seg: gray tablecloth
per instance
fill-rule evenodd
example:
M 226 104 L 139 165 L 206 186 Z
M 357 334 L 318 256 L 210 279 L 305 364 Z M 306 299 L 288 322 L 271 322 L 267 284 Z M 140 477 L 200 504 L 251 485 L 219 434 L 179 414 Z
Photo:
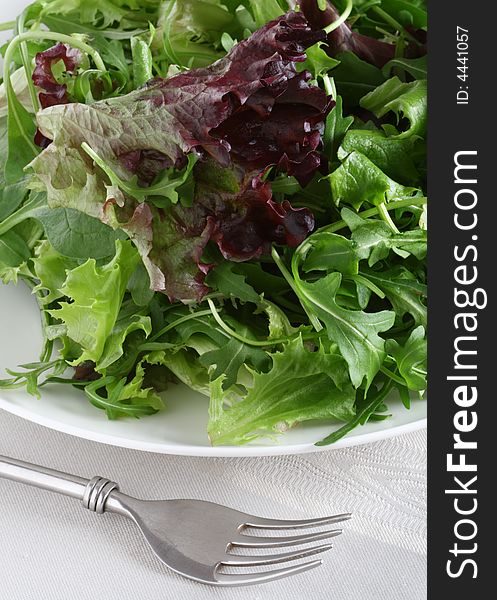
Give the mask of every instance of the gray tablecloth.
M 426 598 L 426 435 L 422 431 L 368 445 L 314 454 L 261 458 L 210 459 L 149 454 L 89 442 L 46 429 L 0 411 L 0 453 L 88 477 L 99 474 L 119 482 L 123 491 L 147 498 L 190 497 L 223 503 L 252 513 L 285 518 L 301 518 L 347 511 L 354 512 L 354 519 L 344 524 L 344 534 L 335 540 L 335 547 L 324 555 L 325 564 L 317 569 L 282 581 L 249 588 L 215 589 L 193 583 L 171 572 L 154 557 L 132 523 L 115 515 L 97 516 L 81 508 L 77 501 L 10 482 L 0 480 L 0 599 L 17 600 L 158 600 L 163 598 L 197 600 L 221 599 L 232 600 L 300 600 L 305 597 L 320 600 L 419 600 Z

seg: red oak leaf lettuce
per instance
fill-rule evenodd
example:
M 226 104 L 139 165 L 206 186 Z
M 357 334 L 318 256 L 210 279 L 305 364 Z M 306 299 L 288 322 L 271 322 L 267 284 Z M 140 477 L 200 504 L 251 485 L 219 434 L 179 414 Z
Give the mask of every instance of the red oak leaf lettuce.
M 47 191 L 50 206 L 70 206 L 101 217 L 109 223 L 126 231 L 139 249 L 150 276 L 153 290 L 166 292 L 171 299 L 200 299 L 206 292 L 204 277 L 209 267 L 200 262 L 202 252 L 209 239 L 216 243 L 225 257 L 232 260 L 246 260 L 270 251 L 271 242 L 299 244 L 313 228 L 313 216 L 308 210 L 294 210 L 288 202 L 278 204 L 272 200 L 271 183 L 262 183 L 259 176 L 271 166 L 277 166 L 306 184 L 321 163 L 320 148 L 325 119 L 332 105 L 323 90 L 309 83 L 309 73 L 297 73 L 295 63 L 305 61 L 305 48 L 325 38 L 325 32 L 310 28 L 302 13 L 291 12 L 271 22 L 234 47 L 228 55 L 207 68 L 190 70 L 168 79 L 157 79 L 128 95 L 101 101 L 88 105 L 76 103 L 50 107 L 38 114 L 38 127 L 53 143 L 33 161 L 32 166 Z M 234 186 L 223 191 L 198 182 L 193 207 L 171 206 L 164 210 L 141 204 L 108 186 L 102 172 L 94 166 L 80 147 L 84 142 L 124 181 L 136 175 L 141 186 L 150 183 L 158 172 L 167 167 L 183 168 L 187 153 L 194 151 L 202 157 L 194 172 L 196 178 L 201 180 L 208 164 L 223 177 L 231 177 Z M 79 198 L 75 191 L 76 179 L 82 188 Z M 81 171 L 69 178 L 70 170 Z M 59 181 L 53 179 L 60 170 Z
M 395 45 L 353 31 L 348 24 L 345 22 L 328 34 L 326 51 L 331 56 L 335 56 L 341 52 L 350 51 L 363 60 L 380 68 L 395 57 Z M 322 29 L 337 20 L 340 14 L 332 3 L 328 1 L 325 10 L 320 10 L 317 0 L 300 0 L 301 9 L 309 23 L 314 29 Z M 410 44 L 407 48 L 406 56 L 414 57 L 426 54 L 426 48 Z
M 45 51 L 36 54 L 35 59 L 35 67 L 33 71 L 32 78 L 35 85 L 45 91 L 39 93 L 39 98 L 42 108 L 46 108 L 54 105 L 65 104 L 69 102 L 66 85 L 58 82 L 55 78 L 52 69 L 53 64 L 61 60 L 63 61 L 67 72 L 74 72 L 79 65 L 82 59 L 82 55 L 81 51 L 60 42 Z M 39 146 L 43 148 L 47 147 L 50 142 L 50 138 L 45 137 L 38 129 L 35 136 L 35 143 Z
M 62 59 L 67 72 L 74 72 L 79 65 L 82 59 L 82 55 L 81 51 L 60 42 L 45 51 L 36 54 L 35 61 L 35 68 L 33 71 L 32 78 L 35 85 L 45 91 L 39 93 L 40 104 L 44 108 L 59 104 L 66 104 L 69 100 L 67 94 L 67 86 L 58 82 L 55 78 L 52 69 L 53 64 Z

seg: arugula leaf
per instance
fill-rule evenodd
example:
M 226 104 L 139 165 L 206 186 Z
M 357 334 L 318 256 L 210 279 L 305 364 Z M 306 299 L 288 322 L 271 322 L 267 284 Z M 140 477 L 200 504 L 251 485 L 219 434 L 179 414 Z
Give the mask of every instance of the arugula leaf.
M 375 219 L 364 219 L 349 209 L 344 208 L 341 215 L 353 233 L 351 237 L 355 245 L 355 250 L 359 259 L 367 259 L 370 267 L 375 265 L 379 261 L 388 257 L 390 251 L 392 250 L 405 259 L 410 253 L 420 260 L 426 257 L 426 244 L 427 234 L 425 230 L 416 229 L 394 234 L 388 225 L 382 221 Z
M 365 156 L 390 178 L 397 182 L 409 186 L 419 182 L 419 175 L 412 157 L 415 144 L 418 140 L 414 137 L 406 138 L 387 137 L 382 131 L 353 129 L 347 132 L 338 151 L 338 157 L 343 160 L 349 154 L 355 151 Z
M 245 364 L 260 370 L 266 370 L 268 363 L 268 356 L 262 348 L 250 345 L 231 337 L 219 326 L 211 315 L 205 315 L 190 319 L 177 325 L 175 329 L 183 344 L 195 349 L 200 355 L 198 361 L 209 373 L 209 379 L 213 380 L 225 374 L 224 385 L 226 389 L 236 383 L 240 369 Z M 240 335 L 250 339 L 254 339 L 251 329 L 238 320 L 225 316 L 226 323 Z M 169 314 L 168 319 L 174 319 L 188 314 L 188 312 L 176 310 Z M 209 339 L 207 344 L 205 338 Z
M 246 276 L 240 274 L 234 271 L 236 267 L 233 262 L 225 261 L 211 270 L 206 279 L 206 284 L 210 287 L 222 293 L 227 297 L 234 297 L 239 299 L 244 302 L 251 302 L 256 304 L 260 301 L 260 297 L 250 285 L 246 281 Z
M 397 364 L 400 374 L 406 382 L 407 387 L 412 390 L 419 391 L 424 391 L 426 388 L 426 368 L 427 346 L 424 327 L 420 325 L 412 331 L 404 346 L 392 339 L 387 340 L 386 345 L 387 352 L 394 358 Z
M 82 353 L 73 364 L 79 364 L 87 360 L 98 363 L 102 357 L 107 339 L 111 334 L 116 323 L 127 283 L 139 260 L 138 254 L 130 242 L 117 240 L 116 245 L 116 253 L 112 261 L 101 267 L 97 267 L 95 259 L 91 259 L 67 273 L 67 277 L 60 291 L 73 301 L 60 303 L 60 308 L 48 311 L 54 318 L 62 321 L 67 326 L 67 336 L 82 346 Z
M 396 137 L 403 138 L 416 135 L 424 137 L 426 133 L 427 119 L 427 80 L 419 80 L 408 83 L 402 83 L 398 77 L 393 77 L 363 97 L 360 102 L 361 106 L 371 111 L 378 117 L 382 117 L 392 110 L 398 118 L 405 117 L 410 123 L 409 128 Z
M 389 269 L 380 271 L 366 270 L 361 270 L 360 274 L 373 283 L 383 291 L 388 299 L 391 303 L 398 317 L 402 318 L 407 313 L 413 316 L 416 325 L 422 325 L 426 328 L 427 320 L 427 309 L 421 300 L 427 296 L 427 289 L 426 285 L 420 283 L 410 271 L 401 265 L 397 265 Z
M 384 82 L 384 77 L 381 70 L 377 67 L 361 59 L 351 52 L 341 52 L 335 56 L 341 63 L 333 70 L 333 76 L 336 86 L 338 94 L 342 97 L 345 104 L 351 106 L 358 105 L 363 96 L 373 91 Z
M 129 381 L 125 378 L 119 379 L 109 376 L 98 379 L 85 387 L 85 392 L 90 402 L 96 407 L 105 411 L 110 420 L 131 416 L 137 418 L 154 414 L 164 408 L 164 402 L 152 387 L 147 387 L 145 382 L 147 365 L 161 364 L 163 353 L 150 353 L 142 358 L 137 364 L 133 378 Z M 106 388 L 105 394 L 98 394 L 99 390 Z
M 229 341 L 217 349 L 211 350 L 202 354 L 199 359 L 199 363 L 209 369 L 209 377 L 211 381 L 223 376 L 223 388 L 227 389 L 237 382 L 240 368 L 244 365 L 253 367 L 259 371 L 266 370 L 268 363 L 268 355 L 260 348 L 245 344 L 232 337 Z M 236 331 L 242 335 L 247 335 L 249 332 L 249 328 L 240 324 Z M 211 370 L 214 365 L 216 367 Z
M 388 310 L 376 313 L 366 313 L 362 311 L 350 311 L 339 306 L 336 301 L 336 296 L 342 280 L 341 273 L 331 273 L 315 282 L 310 283 L 303 281 L 299 278 L 296 282 L 298 291 L 305 303 L 326 327 L 329 338 L 338 344 L 341 353 L 347 362 L 351 379 L 355 388 L 359 387 L 365 378 L 368 388 L 379 369 L 385 357 L 384 340 L 377 335 L 392 328 L 396 314 Z
M 0 279 L 5 283 L 12 281 L 16 282 L 20 267 L 30 258 L 31 253 L 29 248 L 21 236 L 17 234 L 15 230 L 11 230 L 0 236 Z
M 381 260 L 387 258 L 391 250 L 403 258 L 411 254 L 421 261 L 426 255 L 426 231 L 421 229 L 415 229 L 395 234 L 386 223 L 377 219 L 364 219 L 349 209 L 345 207 L 342 211 L 342 217 L 352 232 L 351 238 L 355 245 L 355 251 L 359 260 L 366 259 L 371 267 Z
M 389 177 L 365 155 L 355 150 L 344 156 L 341 166 L 327 177 L 330 183 L 332 194 L 335 204 L 348 204 L 359 210 L 365 201 L 376 206 L 396 199 L 410 197 L 417 188 L 403 186 Z
M 383 67 L 382 71 L 385 77 L 389 77 L 393 69 L 401 69 L 416 79 L 426 79 L 427 75 L 427 55 L 417 58 L 395 58 L 390 61 Z
M 342 110 L 342 99 L 340 95 L 336 97 L 335 105 L 329 114 L 326 120 L 326 126 L 323 141 L 326 155 L 332 163 L 336 159 L 338 149 L 345 135 L 353 123 L 354 119 L 352 116 L 344 117 Z
M 339 271 L 345 275 L 354 275 L 358 273 L 359 265 L 359 257 L 356 247 L 355 241 L 334 233 L 324 232 L 319 232 L 312 235 L 307 241 L 311 248 L 306 257 L 303 266 L 304 273 L 315 270 L 333 271 L 334 270 Z
M 280 433 L 300 422 L 315 418 L 323 419 L 346 420 L 354 413 L 355 392 L 348 381 L 346 367 L 340 355 L 326 352 L 322 345 L 316 352 L 306 351 L 301 337 L 286 345 L 283 351 L 271 355 L 273 363 L 272 369 L 267 373 L 252 372 L 253 379 L 249 385 L 247 395 L 240 399 L 235 393 L 227 396 L 224 391 L 222 375 L 211 384 L 211 395 L 208 430 L 210 440 L 213 445 L 230 444 L 244 444 L 259 437 Z
M 333 69 L 341 63 L 337 60 L 329 56 L 326 52 L 324 43 L 319 43 L 307 49 L 306 53 L 307 59 L 299 65 L 298 70 L 302 70 L 306 69 L 311 72 L 314 78 L 315 79 Z
M 331 444 L 339 440 L 356 427 L 365 424 L 372 419 L 375 414 L 381 407 L 385 399 L 393 387 L 393 384 L 389 379 L 378 392 L 371 393 L 374 387 L 370 388 L 363 398 L 359 398 L 356 404 L 356 414 L 346 424 L 330 434 L 330 435 L 315 444 L 317 446 L 323 446 Z

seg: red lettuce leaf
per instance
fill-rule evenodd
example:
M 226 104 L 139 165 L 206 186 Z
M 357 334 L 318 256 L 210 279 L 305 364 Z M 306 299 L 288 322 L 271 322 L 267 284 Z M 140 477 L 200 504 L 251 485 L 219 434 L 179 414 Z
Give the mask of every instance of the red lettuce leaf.
M 328 48 L 324 47 L 328 54 L 333 57 L 342 52 L 348 51 L 353 53 L 361 59 L 380 68 L 395 57 L 395 45 L 353 31 L 348 24 L 345 22 L 327 35 Z M 340 14 L 333 4 L 328 0 L 326 9 L 322 12 L 318 5 L 318 0 L 300 0 L 300 7 L 312 28 L 322 29 L 339 19 Z M 426 54 L 426 47 L 409 44 L 405 55 L 412 58 Z
M 67 95 L 67 86 L 58 82 L 55 78 L 52 69 L 52 65 L 61 59 L 64 63 L 66 71 L 71 73 L 75 71 L 79 65 L 82 59 L 82 55 L 81 51 L 59 42 L 54 46 L 42 52 L 36 54 L 35 59 L 35 68 L 32 75 L 32 79 L 35 85 L 45 91 L 39 93 L 39 97 L 42 108 L 46 108 L 50 106 L 69 103 L 69 99 Z
M 153 290 L 165 292 L 172 300 L 201 299 L 208 290 L 203 281 L 210 266 L 200 262 L 203 251 L 209 241 L 216 243 L 225 258 L 241 262 L 269 253 L 272 242 L 296 246 L 313 230 L 315 220 L 308 209 L 292 209 L 289 202 L 277 203 L 272 199 L 271 184 L 262 182 L 261 175 L 271 166 L 276 166 L 306 183 L 322 163 L 320 151 L 324 122 L 332 104 L 323 90 L 309 83 L 309 73 L 297 73 L 295 63 L 306 61 L 305 49 L 326 37 L 324 32 L 310 28 L 302 13 L 291 12 L 271 22 L 234 47 L 226 57 L 206 68 L 191 70 L 168 79 L 157 79 L 128 95 L 87 105 L 76 103 L 50 107 L 37 115 L 40 131 L 54 142 L 32 162 L 32 167 L 47 189 L 50 206 L 71 206 L 102 217 L 106 222 L 127 232 L 138 248 L 149 273 Z M 81 148 L 83 141 L 123 180 L 130 180 L 136 173 L 139 183 L 146 185 L 165 167 L 182 167 L 189 152 L 195 151 L 202 157 L 194 171 L 196 185 L 193 205 L 190 209 L 177 205 L 163 208 L 142 204 L 107 185 L 103 173 L 93 165 Z M 53 179 L 63 166 L 67 192 Z M 75 193 L 76 183 L 82 186 L 80 195 Z M 215 176 L 213 181 L 208 181 L 208 173 Z
M 204 284 L 205 276 L 213 265 L 202 263 L 202 254 L 209 240 L 216 244 L 224 258 L 238 262 L 255 259 L 270 252 L 272 242 L 294 247 L 301 243 L 314 228 L 314 217 L 307 208 L 293 209 L 287 200 L 280 204 L 272 199 L 271 184 L 249 174 L 238 166 L 223 168 L 211 158 L 195 166 L 196 184 L 195 200 L 192 207 L 172 206 L 166 210 L 144 203 L 133 206 L 128 202 L 121 208 L 115 199 L 109 199 L 104 206 L 104 221 L 113 227 L 117 225 L 125 231 L 138 247 L 150 276 L 152 289 L 166 293 L 171 300 L 201 300 L 210 289 Z
M 63 61 L 67 72 L 74 72 L 82 60 L 82 55 L 81 51 L 59 42 L 54 46 L 42 52 L 36 54 L 35 59 L 35 67 L 33 71 L 32 78 L 35 85 L 45 91 L 38 94 L 41 106 L 43 108 L 61 104 L 67 104 L 69 100 L 67 92 L 67 85 L 58 83 L 53 74 L 52 65 L 59 60 Z M 37 129 L 34 140 L 37 145 L 42 148 L 46 148 L 52 141 L 45 136 Z

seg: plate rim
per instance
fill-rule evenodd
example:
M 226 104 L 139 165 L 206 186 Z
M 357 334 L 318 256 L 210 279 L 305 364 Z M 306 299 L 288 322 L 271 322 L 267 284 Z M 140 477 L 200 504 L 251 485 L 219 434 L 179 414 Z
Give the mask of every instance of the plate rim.
M 426 428 L 427 424 L 427 416 L 407 423 L 388 428 L 357 435 L 342 438 L 333 444 L 326 446 L 317 446 L 313 443 L 308 443 L 288 445 L 248 446 L 196 446 L 187 444 L 183 446 L 164 443 L 149 442 L 122 437 L 79 427 L 51 418 L 43 416 L 11 402 L 0 396 L 0 408 L 16 416 L 50 429 L 79 438 L 108 445 L 157 454 L 211 458 L 229 458 L 275 456 L 320 452 L 362 445 L 380 441 Z

